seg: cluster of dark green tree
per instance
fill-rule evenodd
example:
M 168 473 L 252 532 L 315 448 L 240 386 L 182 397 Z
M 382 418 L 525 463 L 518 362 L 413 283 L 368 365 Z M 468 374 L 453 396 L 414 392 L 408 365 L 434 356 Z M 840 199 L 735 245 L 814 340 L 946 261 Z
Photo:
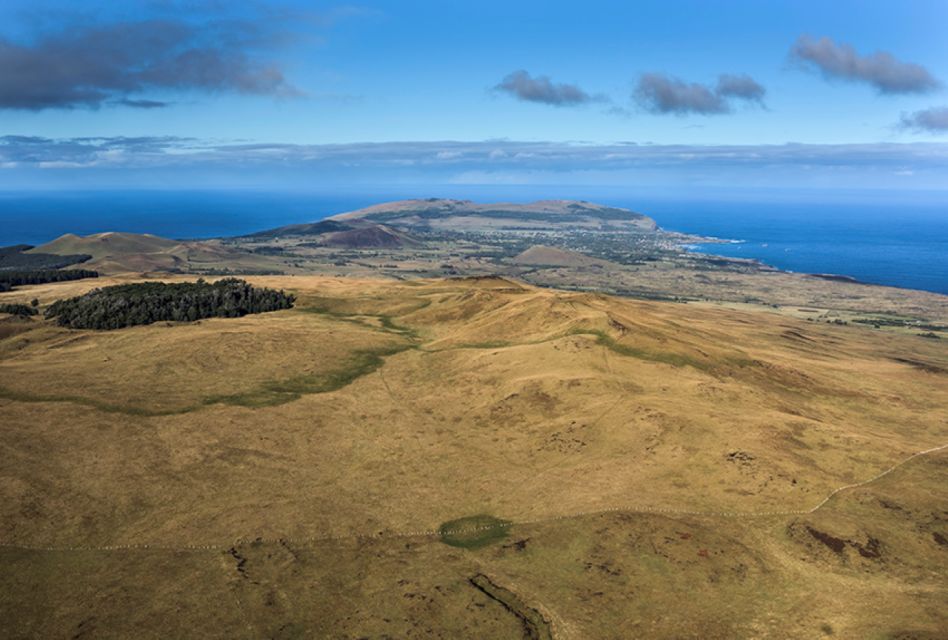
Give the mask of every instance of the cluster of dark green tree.
M 233 277 L 210 283 L 200 280 L 194 283 L 181 283 L 171 284 L 158 282 L 138 283 L 100 288 L 78 297 L 57 301 L 46 309 L 46 317 L 55 319 L 62 326 L 86 329 L 114 329 L 163 321 L 190 321 L 212 317 L 237 317 L 249 314 L 291 308 L 295 299 L 293 295 L 267 288 L 255 288 L 245 281 Z
M 33 316 L 37 314 L 36 305 L 31 306 L 17 303 L 10 303 L 6 304 L 0 304 L 0 313 L 5 313 L 23 317 Z
M 9 246 L 0 247 L 0 269 L 4 270 L 11 269 L 23 270 L 56 269 L 90 260 L 93 256 L 86 254 L 63 255 L 39 253 L 25 253 L 29 250 L 34 249 L 32 245 L 21 244 Z
M 0 291 L 7 291 L 16 286 L 65 281 L 99 277 L 97 271 L 79 269 L 69 270 L 43 269 L 45 270 L 0 270 Z

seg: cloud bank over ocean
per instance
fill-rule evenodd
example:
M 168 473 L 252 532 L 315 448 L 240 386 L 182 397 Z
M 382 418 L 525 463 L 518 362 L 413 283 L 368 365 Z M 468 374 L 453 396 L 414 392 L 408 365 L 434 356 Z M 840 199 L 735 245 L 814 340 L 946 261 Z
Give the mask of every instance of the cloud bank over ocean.
M 845 181 L 850 174 L 888 176 L 893 186 L 938 188 L 938 177 L 948 170 L 948 143 L 802 144 L 768 145 L 663 145 L 627 143 L 605 144 L 501 140 L 355 143 L 323 145 L 204 140 L 174 136 L 53 138 L 20 136 L 0 136 L 0 185 L 11 189 L 20 176 L 46 173 L 49 180 L 81 178 L 93 182 L 116 171 L 155 170 L 162 175 L 177 174 L 184 182 L 195 167 L 210 173 L 251 171 L 275 186 L 306 173 L 313 182 L 329 176 L 379 182 L 408 180 L 473 183 L 533 183 L 569 179 L 578 183 L 623 182 L 646 176 L 667 181 L 687 179 L 713 182 L 744 173 L 751 181 L 756 176 L 771 175 L 774 184 L 817 183 L 824 180 Z

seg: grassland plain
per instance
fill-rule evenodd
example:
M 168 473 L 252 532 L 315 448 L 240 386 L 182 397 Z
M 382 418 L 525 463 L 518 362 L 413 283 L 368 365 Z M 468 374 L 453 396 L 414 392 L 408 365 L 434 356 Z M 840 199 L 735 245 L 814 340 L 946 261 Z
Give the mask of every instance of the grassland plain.
M 297 308 L 261 315 L 103 332 L 65 330 L 39 320 L 4 319 L 0 343 L 0 566 L 0 634 L 6 637 L 395 637 L 716 638 L 735 637 L 934 638 L 945 637 L 948 559 L 948 449 L 910 456 L 948 443 L 948 353 L 940 341 L 852 326 L 827 325 L 760 311 L 634 300 L 545 289 L 499 278 L 408 281 L 273 276 L 247 279 L 297 294 Z M 41 305 L 130 277 L 39 285 L 0 295 L 0 303 L 38 298 Z

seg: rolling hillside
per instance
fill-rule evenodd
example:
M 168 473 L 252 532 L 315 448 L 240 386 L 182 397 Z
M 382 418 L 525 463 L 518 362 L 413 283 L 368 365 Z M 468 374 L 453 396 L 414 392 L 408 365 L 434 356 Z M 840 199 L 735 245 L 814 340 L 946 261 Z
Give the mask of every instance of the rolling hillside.
M 464 200 L 430 198 L 389 202 L 333 216 L 328 220 L 346 222 L 358 220 L 378 222 L 409 228 L 479 230 L 525 229 L 555 229 L 567 227 L 571 229 L 613 229 L 653 231 L 658 227 L 650 217 L 629 210 L 582 201 L 562 200 L 546 200 L 525 204 L 501 203 L 480 203 Z
M 346 223 L 333 220 L 325 220 L 318 222 L 284 226 L 251 234 L 242 238 L 256 241 L 290 239 L 312 243 L 318 246 L 352 248 L 407 248 L 420 246 L 422 242 L 408 234 L 385 225 L 377 224 L 361 221 Z
M 125 635 L 157 622 L 168 636 L 317 637 L 787 638 L 936 638 L 948 623 L 944 610 L 948 520 L 944 514 L 948 433 L 948 354 L 939 341 L 858 327 L 818 324 L 771 313 L 627 299 L 538 288 L 500 277 L 408 281 L 300 277 L 251 277 L 253 283 L 296 293 L 296 308 L 258 316 L 137 327 L 108 332 L 66 330 L 38 321 L 0 341 L 0 409 L 5 417 L 0 464 L 0 557 L 5 568 L 0 615 L 24 636 Z M 42 285 L 0 296 L 0 301 L 36 296 L 43 305 L 109 282 Z M 88 593 L 81 606 L 69 594 Z
M 228 270 L 238 272 L 249 270 L 262 270 L 279 271 L 281 264 L 266 256 L 256 255 L 238 248 L 226 245 L 217 240 L 197 241 L 178 241 L 152 235 L 115 232 L 108 232 L 84 236 L 66 234 L 50 242 L 33 249 L 27 253 L 66 255 L 87 254 L 94 258 L 81 266 L 109 274 L 152 272 L 192 272 Z
M 112 256 L 134 254 L 151 254 L 168 251 L 177 246 L 179 242 L 148 234 L 139 234 L 115 232 L 108 232 L 82 236 L 71 234 L 65 234 L 48 243 L 31 249 L 28 253 L 44 253 L 61 255 L 72 254 L 90 254 L 94 260 Z
M 583 268 L 610 266 L 607 261 L 595 259 L 577 252 L 541 245 L 533 245 L 510 260 L 513 264 L 518 265 L 544 267 L 560 267 Z

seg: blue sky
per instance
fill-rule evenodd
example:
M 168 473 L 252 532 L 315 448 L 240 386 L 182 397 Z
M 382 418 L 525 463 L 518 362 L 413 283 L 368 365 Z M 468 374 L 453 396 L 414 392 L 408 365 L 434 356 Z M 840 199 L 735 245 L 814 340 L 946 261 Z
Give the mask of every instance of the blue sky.
M 396 182 L 639 184 L 659 186 L 698 182 L 722 186 L 744 182 L 755 186 L 935 189 L 948 187 L 948 2 L 856 2 L 367 2 L 356 5 L 298 2 L 186 2 L 82 2 L 5 1 L 0 10 L 0 188 L 215 184 L 296 188 L 306 184 Z

